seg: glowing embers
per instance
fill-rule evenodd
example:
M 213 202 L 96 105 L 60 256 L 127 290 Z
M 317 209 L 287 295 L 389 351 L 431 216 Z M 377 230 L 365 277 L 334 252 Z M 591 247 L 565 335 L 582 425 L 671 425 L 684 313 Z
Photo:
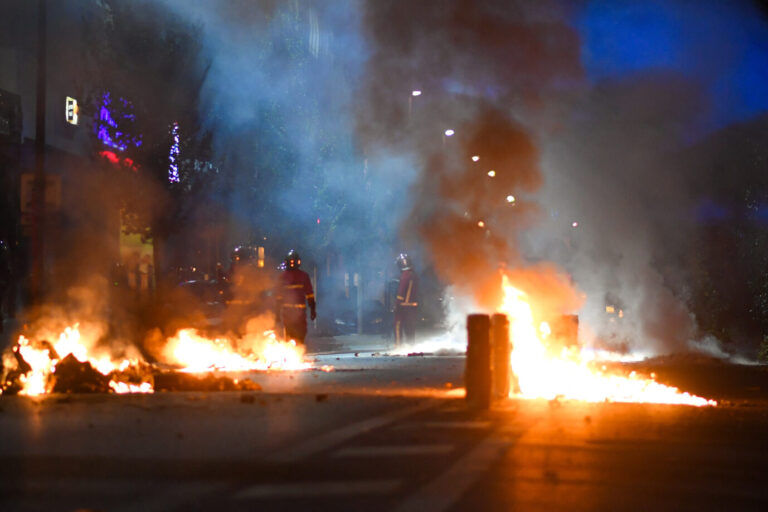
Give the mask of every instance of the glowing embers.
M 581 351 L 576 347 L 552 351 L 545 343 L 550 332 L 548 324 L 542 323 L 537 328 L 531 307 L 525 293 L 510 284 L 505 275 L 503 281 L 504 298 L 499 311 L 508 315 L 510 322 L 510 335 L 513 345 L 511 364 L 520 396 L 527 398 L 538 398 L 551 399 L 560 398 L 599 402 L 603 401 L 681 404 L 698 406 L 717 405 L 717 402 L 682 392 L 674 387 L 663 385 L 651 379 L 641 377 L 634 372 L 627 375 L 610 374 L 596 368 L 587 358 L 582 357 Z
M 274 332 L 268 331 L 261 336 L 247 336 L 236 343 L 226 338 L 207 338 L 194 329 L 182 329 L 165 344 L 164 356 L 168 362 L 181 366 L 183 372 L 204 372 L 213 370 L 226 371 L 271 370 L 308 370 L 312 365 L 304 360 L 304 346 L 299 346 L 292 340 L 285 342 L 277 340 Z

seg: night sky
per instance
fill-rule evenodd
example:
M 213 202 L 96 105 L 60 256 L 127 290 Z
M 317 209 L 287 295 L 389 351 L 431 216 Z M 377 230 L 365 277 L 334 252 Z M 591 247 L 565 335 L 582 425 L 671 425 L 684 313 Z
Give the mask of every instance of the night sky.
M 703 84 L 712 104 L 703 127 L 704 131 L 712 131 L 732 122 L 742 121 L 768 109 L 768 20 L 768 1 L 757 2 L 764 15 L 756 18 L 748 3 L 703 1 L 674 3 L 661 0 L 638 1 L 619 0 L 611 2 L 590 1 L 576 16 L 576 23 L 583 38 L 583 62 L 589 78 L 594 81 L 621 77 L 648 71 L 675 71 Z

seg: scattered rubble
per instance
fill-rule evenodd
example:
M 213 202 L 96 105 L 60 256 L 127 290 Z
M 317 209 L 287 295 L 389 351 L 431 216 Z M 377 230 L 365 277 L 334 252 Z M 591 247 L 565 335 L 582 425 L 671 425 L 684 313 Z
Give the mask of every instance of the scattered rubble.
M 111 378 L 102 374 L 93 368 L 89 361 L 82 362 L 78 361 L 73 354 L 69 354 L 57 364 L 51 379 L 53 383 L 51 390 L 56 393 L 108 393 L 110 389 L 109 383 Z

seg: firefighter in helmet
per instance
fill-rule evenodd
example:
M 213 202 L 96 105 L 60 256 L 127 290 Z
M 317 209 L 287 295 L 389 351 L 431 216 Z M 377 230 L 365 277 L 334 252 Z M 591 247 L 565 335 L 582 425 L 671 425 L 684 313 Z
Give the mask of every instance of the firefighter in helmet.
M 290 250 L 284 261 L 284 267 L 281 272 L 278 286 L 277 297 L 280 318 L 285 329 L 285 338 L 294 340 L 298 343 L 303 345 L 307 331 L 306 309 L 309 305 L 311 321 L 316 318 L 316 303 L 313 288 L 308 274 L 300 269 L 301 260 L 299 254 L 294 250 Z
M 398 288 L 395 302 L 394 319 L 395 340 L 396 346 L 401 346 L 404 341 L 412 343 L 415 338 L 415 333 L 417 318 L 417 310 L 418 306 L 417 295 L 418 289 L 416 277 L 412 267 L 411 261 L 407 254 L 401 253 L 397 258 L 396 262 L 401 272 L 398 284 Z

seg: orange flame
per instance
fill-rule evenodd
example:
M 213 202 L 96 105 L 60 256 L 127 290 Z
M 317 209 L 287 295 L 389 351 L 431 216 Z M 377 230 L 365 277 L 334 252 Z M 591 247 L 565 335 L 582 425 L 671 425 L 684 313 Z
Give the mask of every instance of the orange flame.
M 184 372 L 273 370 L 308 370 L 312 365 L 304 360 L 305 349 L 292 340 L 285 342 L 278 340 L 274 332 L 268 331 L 261 336 L 250 336 L 240 341 L 248 350 L 236 350 L 233 342 L 225 338 L 206 338 L 194 329 L 182 329 L 165 342 L 164 356 L 167 362 L 179 365 Z M 108 386 L 114 393 L 151 393 L 155 390 L 150 382 L 131 383 L 122 381 L 112 372 L 122 372 L 141 363 L 138 359 L 116 358 L 106 352 L 95 354 L 91 340 L 83 340 L 78 323 L 64 329 L 54 343 L 34 343 L 21 334 L 14 348 L 31 368 L 27 373 L 19 377 L 21 395 L 34 396 L 51 392 L 52 377 L 59 362 L 71 354 L 80 362 L 88 362 L 103 375 L 113 374 Z M 332 371 L 332 367 L 323 367 L 322 371 Z
M 498 312 L 506 314 L 510 321 L 510 335 L 513 345 L 511 364 L 522 397 L 551 399 L 560 398 L 597 402 L 601 401 L 682 404 L 698 406 L 717 405 L 716 401 L 705 399 L 639 376 L 634 371 L 627 376 L 610 374 L 594 369 L 577 349 L 564 349 L 558 354 L 550 354 L 544 342 L 549 332 L 549 326 L 542 322 L 537 330 L 531 308 L 524 292 L 511 285 L 505 274 L 502 282 L 504 297 Z
M 261 339 L 256 343 L 257 349 L 248 354 L 243 354 L 235 350 L 232 342 L 225 338 L 206 338 L 194 329 L 182 329 L 168 341 L 163 352 L 168 361 L 182 366 L 184 372 L 205 372 L 213 370 L 228 371 L 273 370 L 305 370 L 311 368 L 311 364 L 304 361 L 304 346 L 298 346 L 294 340 L 284 342 L 277 340 L 275 333 L 267 330 Z
M 70 354 L 81 362 L 88 362 L 101 374 L 108 375 L 114 371 L 122 371 L 139 361 L 134 359 L 125 359 L 115 360 L 106 354 L 95 356 L 81 337 L 79 323 L 65 328 L 51 345 L 53 352 L 45 345 L 33 345 L 27 337 L 20 335 L 16 349 L 22 357 L 31 367 L 30 371 L 20 377 L 22 388 L 18 394 L 32 396 L 49 393 L 50 377 L 54 372 L 57 364 Z M 117 393 L 139 392 L 146 393 L 153 391 L 150 383 L 144 383 L 137 385 L 129 384 L 112 381 L 109 386 Z

